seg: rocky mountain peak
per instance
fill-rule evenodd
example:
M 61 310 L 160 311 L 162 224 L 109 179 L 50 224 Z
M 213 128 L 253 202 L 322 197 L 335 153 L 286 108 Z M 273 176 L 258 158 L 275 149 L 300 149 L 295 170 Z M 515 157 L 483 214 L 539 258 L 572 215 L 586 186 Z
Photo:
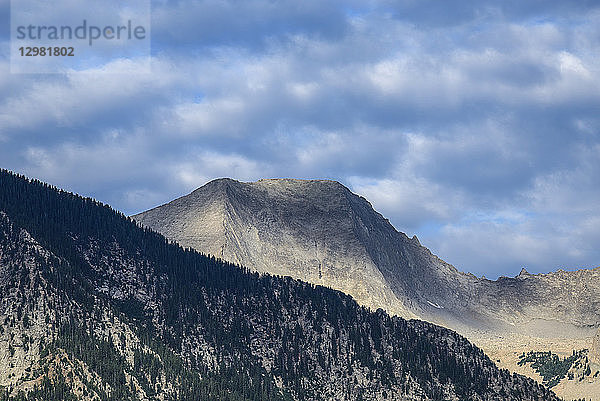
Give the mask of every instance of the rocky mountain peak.
M 286 187 L 292 188 L 311 187 L 316 187 L 318 186 L 332 188 L 339 188 L 345 190 L 347 188 L 337 181 L 333 180 L 323 179 L 303 179 L 281 178 L 271 178 L 267 179 L 261 179 L 251 184 L 267 186 Z
M 228 179 L 220 179 L 208 183 L 188 195 L 133 217 L 139 222 L 158 231 L 182 244 L 248 267 L 256 271 L 288 276 L 332 287 L 350 294 L 366 305 L 376 309 L 385 305 L 386 309 L 405 317 L 415 316 L 386 282 L 383 274 L 372 260 L 372 246 L 377 240 L 371 237 L 391 238 L 401 235 L 382 216 L 375 212 L 365 199 L 356 195 L 335 180 L 264 179 L 250 184 Z
M 337 289 L 351 295 L 359 302 L 374 309 L 380 308 L 407 318 L 419 317 L 463 332 L 478 331 L 507 331 L 534 334 L 541 332 L 572 336 L 591 335 L 591 330 L 600 325 L 600 310 L 589 305 L 600 304 L 600 271 L 561 272 L 543 275 L 532 275 L 524 268 L 516 278 L 504 277 L 494 281 L 463 273 L 433 254 L 414 237 L 410 238 L 397 230 L 363 198 L 336 181 L 322 180 L 266 179 L 245 184 L 228 178 L 210 182 L 189 195 L 135 216 L 135 220 L 184 245 L 244 266 L 256 271 L 292 277 Z
M 225 197 L 232 188 L 243 184 L 239 182 L 230 178 L 220 178 L 211 181 L 199 188 L 190 193 L 189 197 L 192 198 L 198 196 L 204 196 L 208 195 Z

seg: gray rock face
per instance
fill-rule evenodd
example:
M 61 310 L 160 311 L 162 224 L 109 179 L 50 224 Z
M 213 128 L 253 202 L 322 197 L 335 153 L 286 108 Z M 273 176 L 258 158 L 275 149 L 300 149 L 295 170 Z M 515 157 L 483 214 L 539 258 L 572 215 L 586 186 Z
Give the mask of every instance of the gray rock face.
M 366 232 L 374 226 L 372 221 L 363 221 L 361 215 L 386 221 L 380 216 L 370 216 L 365 212 L 372 209 L 367 201 L 353 194 L 339 183 L 331 181 L 267 180 L 248 184 L 226 179 L 211 182 L 187 196 L 173 201 L 168 204 L 134 216 L 137 221 L 186 246 L 260 272 L 292 277 L 337 289 L 349 294 L 363 304 L 375 309 L 384 307 L 391 312 L 406 317 L 415 317 L 405 305 L 401 294 L 396 295 L 372 259 L 366 247 L 361 241 L 361 232 Z
M 334 181 L 276 179 L 245 183 L 225 178 L 211 182 L 188 195 L 135 216 L 135 220 L 182 244 L 258 271 L 290 276 L 343 291 L 351 295 L 359 302 L 372 308 L 381 308 L 407 318 L 417 317 L 465 332 L 473 331 L 514 332 L 539 336 L 589 336 L 600 324 L 600 269 L 532 275 L 523 270 L 517 277 L 491 281 L 460 272 L 422 246 L 416 237 L 410 238 L 398 231 L 363 198 Z

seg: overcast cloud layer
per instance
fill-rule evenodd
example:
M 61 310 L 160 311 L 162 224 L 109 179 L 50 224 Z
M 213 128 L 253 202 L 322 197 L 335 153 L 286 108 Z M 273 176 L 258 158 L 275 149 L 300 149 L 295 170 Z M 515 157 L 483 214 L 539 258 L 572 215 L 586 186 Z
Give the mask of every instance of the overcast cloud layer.
M 369 200 L 399 230 L 418 237 L 425 246 L 461 270 L 491 277 L 517 274 L 523 265 L 531 272 L 600 266 L 600 7 L 597 1 L 277 1 L 154 1 L 152 28 L 152 74 L 138 73 L 142 60 L 116 60 L 88 72 L 59 75 L 11 75 L 9 65 L 9 1 L 0 0 L 0 166 L 101 200 L 130 215 L 190 192 L 213 178 L 226 176 L 245 181 L 269 177 L 325 178 L 338 180 Z

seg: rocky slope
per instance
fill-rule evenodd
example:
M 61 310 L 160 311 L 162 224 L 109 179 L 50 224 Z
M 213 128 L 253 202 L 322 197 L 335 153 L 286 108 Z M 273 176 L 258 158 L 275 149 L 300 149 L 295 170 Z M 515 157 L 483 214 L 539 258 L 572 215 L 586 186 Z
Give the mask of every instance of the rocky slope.
M 497 368 L 481 351 L 455 332 L 427 323 L 391 317 L 381 310 L 371 313 L 343 293 L 288 278 L 259 275 L 182 248 L 103 205 L 0 170 L 0 400 L 314 400 L 558 400 L 554 394 L 533 381 Z
M 532 275 L 524 270 L 515 278 L 503 277 L 495 281 L 464 274 L 434 255 L 416 239 L 399 232 L 364 199 L 334 181 L 272 180 L 244 183 L 222 178 L 209 183 L 188 195 L 133 217 L 139 222 L 184 245 L 258 271 L 290 276 L 331 287 L 352 295 L 358 302 L 373 309 L 382 308 L 393 314 L 408 318 L 417 317 L 457 330 L 483 349 L 499 366 L 543 380 L 529 365 L 519 366 L 517 356 L 530 351 L 543 352 L 551 350 L 564 358 L 581 349 L 593 349 L 589 356 L 598 355 L 598 345 L 592 346 L 592 338 L 600 323 L 600 269 Z M 585 398 L 600 401 L 600 376 L 594 376 L 595 371 L 578 379 L 566 375 L 554 389 L 567 400 Z
M 590 336 L 600 325 L 600 269 L 532 275 L 523 270 L 519 276 L 491 281 L 463 273 L 434 255 L 416 239 L 399 232 L 364 199 L 335 181 L 277 179 L 243 183 L 228 179 L 219 179 L 209 183 L 188 195 L 135 216 L 135 220 L 184 245 L 258 271 L 290 276 L 318 284 L 323 284 L 350 294 L 361 303 L 374 309 L 381 307 L 394 314 L 406 317 L 419 317 L 466 333 L 473 331 L 510 332 L 572 337 Z

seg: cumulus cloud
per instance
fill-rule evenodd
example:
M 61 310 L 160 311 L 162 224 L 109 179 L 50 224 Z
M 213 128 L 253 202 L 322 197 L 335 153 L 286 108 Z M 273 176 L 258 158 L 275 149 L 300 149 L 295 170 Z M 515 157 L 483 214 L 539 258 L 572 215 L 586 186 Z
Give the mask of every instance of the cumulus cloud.
M 300 2 L 289 0 L 275 2 L 264 0 L 249 2 L 242 2 L 226 0 L 205 0 L 201 1 L 154 1 L 152 22 L 155 39 L 159 45 L 163 45 L 160 51 L 178 51 L 182 48 L 211 48 L 217 46 L 240 46 L 253 49 L 263 49 L 272 41 L 277 41 L 290 35 L 306 34 L 327 38 L 336 38 L 342 36 L 347 26 L 344 9 L 346 4 L 354 2 L 309 0 Z
M 525 264 L 532 271 L 599 265 L 598 240 L 599 193 L 600 95 L 600 8 L 593 2 L 446 1 L 257 1 L 253 2 L 157 0 L 152 3 L 152 73 L 143 73 L 143 60 L 115 60 L 80 73 L 45 75 L 9 74 L 8 34 L 0 33 L 0 149 L 1 165 L 107 202 L 127 213 L 134 213 L 182 195 L 213 178 L 228 176 L 243 180 L 271 177 L 335 178 L 370 200 L 399 230 L 418 235 L 422 243 L 463 270 L 492 277 L 516 272 Z M 0 0 L 0 18 L 8 24 L 8 1 Z
M 576 147 L 572 152 L 572 166 L 552 173 L 536 175 L 531 184 L 518 195 L 510 198 L 493 208 L 482 207 L 476 203 L 477 209 L 471 207 L 466 210 L 478 210 L 478 213 L 468 212 L 461 215 L 459 219 L 446 223 L 439 231 L 427 233 L 425 238 L 436 252 L 450 262 L 460 267 L 468 266 L 469 270 L 476 274 L 494 277 L 501 274 L 516 275 L 522 266 L 533 272 L 546 272 L 558 269 L 594 268 L 599 266 L 600 251 L 595 245 L 600 237 L 599 215 L 600 183 L 598 176 L 600 169 L 600 146 L 596 144 L 590 147 Z

